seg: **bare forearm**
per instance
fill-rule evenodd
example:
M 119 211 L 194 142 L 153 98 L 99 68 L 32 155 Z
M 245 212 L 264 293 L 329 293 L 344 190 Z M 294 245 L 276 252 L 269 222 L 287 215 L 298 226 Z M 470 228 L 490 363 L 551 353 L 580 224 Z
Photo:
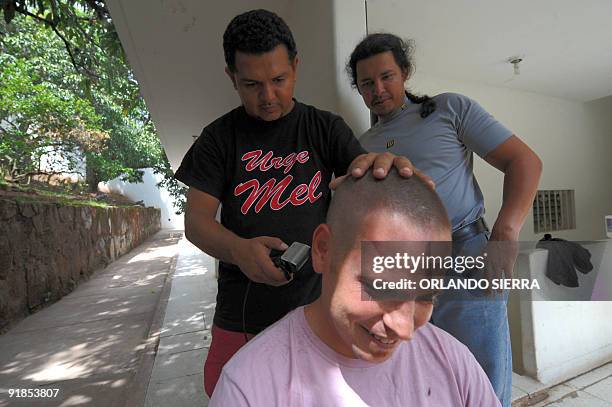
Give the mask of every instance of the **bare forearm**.
M 505 172 L 503 192 L 503 202 L 497 219 L 493 228 L 493 238 L 498 237 L 504 240 L 506 239 L 517 240 L 520 230 L 529 211 L 532 206 L 537 189 L 542 169 L 542 164 L 538 157 L 533 152 L 511 162 Z

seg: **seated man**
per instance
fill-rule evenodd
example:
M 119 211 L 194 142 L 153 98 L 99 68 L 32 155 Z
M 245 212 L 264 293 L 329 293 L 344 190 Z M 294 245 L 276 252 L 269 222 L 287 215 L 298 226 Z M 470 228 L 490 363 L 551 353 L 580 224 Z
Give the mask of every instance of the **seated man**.
M 341 184 L 332 200 L 325 224 L 319 225 L 313 234 L 312 253 L 313 269 L 322 275 L 322 294 L 313 304 L 298 308 L 270 327 L 240 350 L 224 368 L 209 406 L 441 406 L 500 406 L 499 402 L 484 372 L 466 347 L 447 333 L 427 322 L 432 314 L 433 304 L 431 296 L 384 299 L 364 298 L 364 289 L 369 290 L 361 269 L 361 241 L 451 241 L 450 225 L 445 210 L 438 196 L 418 177 L 403 179 L 393 172 L 384 180 L 375 180 L 370 173 L 360 179 L 349 178 Z

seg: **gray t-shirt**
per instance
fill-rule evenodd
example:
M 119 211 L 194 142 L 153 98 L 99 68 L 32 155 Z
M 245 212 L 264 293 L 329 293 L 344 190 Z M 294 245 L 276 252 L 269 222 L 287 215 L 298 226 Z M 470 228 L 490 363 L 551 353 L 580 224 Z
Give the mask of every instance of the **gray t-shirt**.
M 484 201 L 482 193 L 473 174 L 473 152 L 483 157 L 510 137 L 513 133 L 496 120 L 475 101 L 463 95 L 452 93 L 444 93 L 433 97 L 436 103 L 436 110 L 424 119 L 420 117 L 420 105 L 412 103 L 406 98 L 405 107 L 386 120 L 378 122 L 359 139 L 365 149 L 372 152 L 382 152 L 387 151 L 408 157 L 416 167 L 432 178 L 436 184 L 436 190 L 445 206 L 454 230 L 476 220 L 484 214 Z

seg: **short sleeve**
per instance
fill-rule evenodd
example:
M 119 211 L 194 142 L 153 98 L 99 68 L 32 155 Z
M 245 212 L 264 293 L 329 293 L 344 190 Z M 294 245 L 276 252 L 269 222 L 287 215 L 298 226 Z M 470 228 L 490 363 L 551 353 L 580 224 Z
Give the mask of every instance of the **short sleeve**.
M 234 381 L 229 378 L 225 372 L 222 372 L 221 376 L 215 387 L 215 389 L 208 405 L 210 407 L 225 407 L 229 406 L 234 407 L 243 407 L 251 406 L 246 396 Z
M 331 148 L 332 154 L 332 162 L 334 174 L 337 176 L 345 175 L 350 164 L 357 156 L 366 153 L 358 140 L 354 135 L 351 129 L 342 118 L 336 117 L 331 124 L 331 135 L 330 139 L 332 144 Z
M 481 157 L 485 157 L 490 152 L 505 141 L 512 136 L 512 132 L 498 121 L 479 104 L 475 101 L 465 96 L 456 94 L 450 94 L 449 101 L 456 116 L 454 121 L 459 139 L 470 149 Z
M 224 156 L 225 158 L 224 149 L 211 133 L 204 129 L 201 135 L 194 143 L 185 155 L 179 168 L 175 174 L 175 178 L 187 185 L 213 196 L 221 201 L 225 185 Z

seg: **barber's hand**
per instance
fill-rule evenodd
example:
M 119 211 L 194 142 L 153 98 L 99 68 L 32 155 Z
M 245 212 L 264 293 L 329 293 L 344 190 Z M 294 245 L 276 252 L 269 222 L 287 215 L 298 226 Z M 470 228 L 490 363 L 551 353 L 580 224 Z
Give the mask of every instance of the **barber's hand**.
M 250 239 L 239 239 L 232 251 L 232 255 L 236 264 L 247 277 L 251 280 L 258 283 L 262 283 L 273 286 L 278 286 L 286 284 L 289 282 L 282 271 L 274 265 L 269 256 L 271 249 L 282 250 L 286 250 L 288 246 L 281 240 L 275 237 L 261 236 Z
M 401 176 L 407 178 L 416 175 L 425 180 L 432 188 L 436 188 L 433 180 L 423 173 L 416 169 L 408 158 L 401 156 L 397 156 L 389 152 L 384 153 L 374 153 L 362 154 L 356 157 L 351 163 L 347 171 L 347 175 L 335 178 L 328 186 L 332 189 L 336 189 L 339 184 L 349 175 L 355 178 L 360 178 L 371 168 L 373 168 L 372 172 L 374 177 L 378 179 L 384 179 L 387 175 L 392 165 Z
M 514 266 L 518 253 L 518 235 L 514 233 L 501 232 L 494 227 L 490 238 L 484 252 L 487 254 L 486 261 L 485 277 L 489 282 L 489 287 L 486 291 L 487 296 L 502 291 L 498 289 L 493 291 L 492 284 L 492 279 L 512 279 Z

